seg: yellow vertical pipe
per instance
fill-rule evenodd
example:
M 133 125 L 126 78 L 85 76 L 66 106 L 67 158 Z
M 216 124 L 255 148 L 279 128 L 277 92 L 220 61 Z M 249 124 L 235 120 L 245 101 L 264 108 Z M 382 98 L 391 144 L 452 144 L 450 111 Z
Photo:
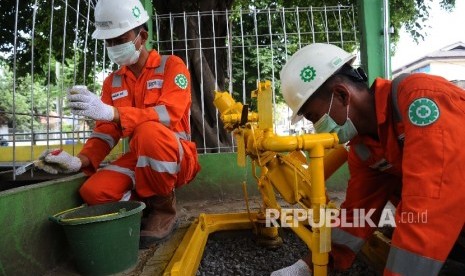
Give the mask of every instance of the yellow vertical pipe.
M 312 182 L 310 193 L 310 197 L 312 204 L 313 217 L 314 225 L 319 225 L 320 218 L 320 209 L 324 207 L 326 203 L 324 171 L 324 149 L 322 145 L 318 144 L 309 151 L 310 164 L 310 171 Z M 328 253 L 326 250 L 322 250 L 321 245 L 321 231 L 320 227 L 313 227 L 312 244 L 312 257 L 314 276 L 320 276 L 327 275 Z
M 273 128 L 272 109 L 273 111 L 272 102 L 272 97 L 271 82 L 268 80 L 258 84 L 257 97 L 258 112 L 259 120 L 258 122 L 259 128 L 264 130 Z
M 317 205 L 326 204 L 325 188 L 324 167 L 324 149 L 322 145 L 316 144 L 309 152 L 310 163 L 309 161 L 310 174 L 312 181 L 310 198 L 312 203 Z

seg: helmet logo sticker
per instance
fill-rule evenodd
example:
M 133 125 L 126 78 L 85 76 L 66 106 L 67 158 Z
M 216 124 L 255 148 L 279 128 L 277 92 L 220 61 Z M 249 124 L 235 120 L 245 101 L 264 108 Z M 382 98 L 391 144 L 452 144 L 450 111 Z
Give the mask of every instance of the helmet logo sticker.
M 141 14 L 141 13 L 140 9 L 136 6 L 132 9 L 132 13 L 135 18 L 139 18 Z
M 300 75 L 301 80 L 305 82 L 309 82 L 315 79 L 316 75 L 316 72 L 314 68 L 310 66 L 306 66 L 301 70 Z
M 438 120 L 440 113 L 439 109 L 437 105 L 433 100 L 426 98 L 418 98 L 412 102 L 409 106 L 408 111 L 408 116 L 412 124 L 419 126 L 426 126 L 431 124 Z
M 175 78 L 175 84 L 182 89 L 186 89 L 188 85 L 188 81 L 185 75 L 183 74 L 177 74 Z

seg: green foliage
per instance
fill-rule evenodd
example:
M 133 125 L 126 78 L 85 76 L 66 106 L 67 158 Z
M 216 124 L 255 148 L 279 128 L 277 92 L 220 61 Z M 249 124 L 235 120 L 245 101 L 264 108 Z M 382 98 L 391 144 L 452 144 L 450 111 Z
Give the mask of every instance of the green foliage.
M 0 56 L 5 57 L 9 65 L 13 68 L 14 56 L 14 43 L 16 38 L 16 64 L 18 76 L 24 76 L 30 72 L 33 66 L 34 74 L 45 84 L 50 81 L 53 85 L 58 83 L 57 75 L 55 61 L 64 62 L 65 66 L 69 66 L 71 60 L 77 69 L 73 73 L 73 83 L 87 83 L 93 81 L 94 69 L 101 72 L 102 64 L 94 60 L 102 61 L 102 54 L 98 54 L 94 59 L 95 41 L 90 38 L 90 33 L 93 29 L 92 22 L 87 19 L 89 1 L 71 0 L 62 1 L 32 0 L 18 1 L 17 32 L 15 34 L 16 4 L 0 4 L 0 42 Z M 103 45 L 99 42 L 96 53 L 103 53 Z
M 244 45 L 245 59 L 240 51 L 233 52 L 233 81 L 234 85 L 233 94 L 237 100 L 242 100 L 242 84 L 246 84 L 246 94 L 255 89 L 260 70 L 260 79 L 274 79 L 273 71 L 276 77 L 286 60 L 286 52 L 293 53 L 299 46 L 298 36 L 289 36 L 285 38 L 282 34 L 282 19 L 279 14 L 274 13 L 269 20 L 260 20 L 255 27 L 251 18 L 254 12 L 259 13 L 263 10 L 313 6 L 317 7 L 345 5 L 354 7 L 354 17 L 357 21 L 357 5 L 360 0 L 315 0 L 310 2 L 305 0 L 277 0 L 273 1 L 259 0 L 235 0 L 233 7 L 233 12 L 230 18 L 232 27 L 237 27 L 241 25 L 244 31 L 244 42 L 239 37 L 232 41 L 233 45 Z M 430 1 L 420 0 L 390 0 L 390 19 L 395 31 L 391 38 L 394 51 L 399 37 L 399 31 L 403 25 L 416 41 L 423 39 L 427 35 L 428 27 L 425 22 L 428 18 L 431 7 Z M 302 43 L 315 42 L 325 42 L 329 41 L 336 44 L 341 40 L 340 33 L 330 33 L 329 36 L 317 29 L 324 29 L 325 21 L 320 17 L 313 18 L 315 32 L 315 36 L 303 34 L 301 38 Z M 300 30 L 309 29 L 309 21 L 300 19 L 300 26 L 296 25 L 296 13 L 286 13 L 286 33 L 296 33 Z M 255 32 L 268 34 L 268 22 L 272 22 L 273 48 L 267 47 L 261 47 L 257 50 L 255 38 Z M 340 27 L 345 30 L 352 28 L 350 18 L 343 18 L 341 27 L 337 25 L 338 21 L 329 18 L 327 29 L 336 30 Z M 441 0 L 441 6 L 447 10 L 451 10 L 455 5 L 455 0 Z M 271 36 L 260 36 L 259 45 L 271 45 Z M 342 47 L 348 51 L 352 51 L 357 47 L 356 43 L 345 43 Z M 354 41 L 350 33 L 343 33 L 343 41 Z M 250 14 L 240 16 L 240 10 L 250 10 Z M 279 82 L 275 84 L 276 91 L 280 91 Z M 279 101 L 283 98 L 278 93 L 276 100 Z M 277 30 L 281 30 L 281 34 L 278 34 Z M 359 22 L 354 22 L 356 27 Z M 260 68 L 256 68 L 258 63 Z
M 8 124 L 9 127 L 14 127 L 18 130 L 26 131 L 32 128 L 36 130 L 42 128 L 40 124 L 40 117 L 46 116 L 47 112 L 47 105 L 49 109 L 56 109 L 56 102 L 47 102 L 46 94 L 52 99 L 57 97 L 57 91 L 56 87 L 48 87 L 41 85 L 39 80 L 32 82 L 31 74 L 26 74 L 25 76 L 21 76 L 16 79 L 16 88 L 14 85 L 14 75 L 8 66 L 0 67 L 2 77 L 0 80 L 0 89 L 3 93 L 0 93 L 0 120 L 2 124 Z
M 307 9 L 308 4 L 304 1 L 237 1 L 230 19 L 234 35 L 231 43 L 234 49 L 241 49 L 232 51 L 233 94 L 237 100 L 242 101 L 243 91 L 247 94 L 246 98 L 250 98 L 250 91 L 256 89 L 256 79 L 265 80 L 279 80 L 279 73 L 290 55 L 303 46 L 313 42 L 329 42 L 338 44 L 348 51 L 352 51 L 358 46 L 353 31 L 354 24 L 352 14 L 343 10 L 342 14 L 338 14 L 335 1 L 332 9 L 326 14 L 322 8 L 314 10 Z M 274 99 L 278 102 L 282 100 L 279 81 L 274 84 L 276 94 Z M 341 32 L 337 31 L 330 32 L 326 30 L 341 30 L 345 30 Z M 297 11 L 294 7 L 299 6 L 303 8 Z M 340 40 L 345 41 L 343 45 Z M 329 18 L 324 17 L 329 14 Z
M 47 125 L 42 123 L 47 120 L 47 113 L 51 115 L 48 120 L 57 120 L 52 116 L 60 114 L 70 116 L 69 111 L 62 109 L 66 92 L 67 89 L 73 85 L 73 81 L 74 67 L 72 61 L 67 62 L 71 65 L 62 67 L 59 63 L 55 67 L 62 72 L 56 77 L 57 83 L 55 84 L 51 83 L 47 85 L 46 77 L 38 75 L 32 76 L 28 73 L 24 76 L 16 76 L 16 83 L 14 80 L 14 74 L 9 66 L 0 63 L 0 95 L 0 124 L 8 124 L 9 127 L 14 127 L 20 131 L 29 131 L 33 130 L 37 132 L 46 130 Z M 91 84 L 90 89 L 100 90 L 100 84 Z M 14 122 L 17 125 L 13 126 Z
M 391 37 L 394 44 L 399 40 L 399 31 L 401 26 L 405 26 L 407 31 L 409 32 L 416 41 L 422 40 L 427 34 L 428 28 L 429 26 L 424 22 L 428 19 L 431 8 L 431 1 L 425 0 L 389 0 L 390 14 L 390 18 L 391 24 L 394 28 L 395 32 L 393 36 Z M 311 1 L 305 0 L 278 0 L 274 1 L 256 0 L 235 0 L 234 5 L 235 9 L 242 8 L 247 9 L 252 6 L 257 8 L 292 7 L 300 6 L 301 7 L 311 6 L 318 7 L 324 6 L 349 5 L 356 7 L 360 0 L 315 0 Z M 451 11 L 455 6 L 455 0 L 440 0 L 440 7 L 447 11 Z

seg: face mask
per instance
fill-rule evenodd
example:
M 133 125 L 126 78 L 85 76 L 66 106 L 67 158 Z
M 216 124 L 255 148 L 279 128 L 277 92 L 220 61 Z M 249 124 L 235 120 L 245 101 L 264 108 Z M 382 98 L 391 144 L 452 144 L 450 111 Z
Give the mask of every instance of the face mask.
M 139 35 L 138 33 L 138 35 L 134 41 L 129 41 L 129 42 L 114 46 L 108 47 L 107 48 L 109 58 L 115 63 L 119 65 L 119 66 L 135 64 L 138 60 L 139 58 L 142 45 L 140 46 L 139 50 L 136 51 L 135 45 L 135 41 L 138 39 Z
M 314 125 L 316 133 L 337 133 L 339 140 L 339 144 L 344 144 L 357 135 L 357 131 L 355 127 L 350 119 L 348 115 L 349 113 L 349 106 L 347 106 L 347 117 L 346 122 L 342 125 L 338 125 L 329 115 L 331 109 L 333 98 L 333 94 L 331 99 L 330 106 L 328 112 L 321 117 Z

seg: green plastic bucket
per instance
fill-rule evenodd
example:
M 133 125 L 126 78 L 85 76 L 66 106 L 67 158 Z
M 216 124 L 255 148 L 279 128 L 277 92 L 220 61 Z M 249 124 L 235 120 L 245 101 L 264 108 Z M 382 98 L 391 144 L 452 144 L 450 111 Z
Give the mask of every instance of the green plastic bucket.
M 137 262 L 139 245 L 142 211 L 145 207 L 144 203 L 136 201 L 127 201 L 123 202 L 115 202 L 98 205 L 90 206 L 85 205 L 64 211 L 50 217 L 51 220 L 63 226 L 69 244 L 73 255 L 76 267 L 82 275 L 107 275 L 122 272 L 134 266 Z

